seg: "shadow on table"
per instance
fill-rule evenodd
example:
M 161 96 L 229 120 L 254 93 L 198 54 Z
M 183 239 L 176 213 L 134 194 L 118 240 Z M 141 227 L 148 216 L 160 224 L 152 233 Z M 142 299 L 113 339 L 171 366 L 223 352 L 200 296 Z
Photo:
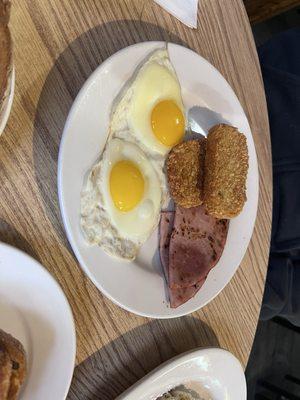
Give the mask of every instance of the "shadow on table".
M 120 20 L 98 26 L 84 33 L 69 45 L 59 56 L 47 77 L 39 99 L 36 111 L 34 125 L 33 150 L 36 180 L 45 205 L 45 209 L 49 218 L 62 241 L 67 244 L 62 226 L 58 204 L 57 185 L 57 164 L 59 144 L 67 116 L 73 101 L 83 84 L 92 72 L 106 59 L 114 53 L 127 45 L 150 40 L 165 40 L 183 44 L 180 38 L 158 26 L 140 21 Z M 55 44 L 41 31 L 42 40 L 54 58 L 56 54 Z M 31 101 L 29 95 L 22 98 L 24 108 L 30 113 L 33 113 L 34 105 Z
M 75 368 L 73 379 L 67 399 L 72 400 L 82 399 L 89 400 L 112 400 L 149 372 L 167 360 L 186 351 L 199 347 L 219 347 L 218 340 L 213 331 L 204 323 L 193 317 L 185 317 L 177 319 L 161 320 L 155 320 L 130 331 L 108 344 L 92 355 Z
M 40 261 L 40 259 L 35 251 L 29 243 L 15 228 L 8 224 L 5 220 L 1 219 L 0 220 L 0 242 L 2 242 L 17 248 L 22 251 L 26 253 L 37 260 Z

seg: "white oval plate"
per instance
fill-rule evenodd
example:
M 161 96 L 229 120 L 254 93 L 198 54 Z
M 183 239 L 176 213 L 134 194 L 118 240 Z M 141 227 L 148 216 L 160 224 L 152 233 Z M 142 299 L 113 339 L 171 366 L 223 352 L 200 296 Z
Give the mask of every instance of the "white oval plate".
M 193 382 L 193 386 L 202 388 L 209 397 L 214 400 L 246 400 L 247 389 L 246 388 L 246 382 L 243 370 L 238 360 L 228 351 L 216 348 L 194 350 L 176 357 L 160 366 L 143 378 L 115 400 L 153 400 L 172 389 L 180 385 Z
M 36 261 L 24 253 L 10 246 L 0 243 L 0 328 L 11 334 L 21 341 L 26 351 L 28 367 L 27 377 L 21 392 L 20 400 L 65 400 L 70 385 L 74 367 L 76 350 L 76 340 L 74 323 L 72 313 L 66 297 L 58 284 L 48 272 Z
M 110 109 L 113 101 L 138 64 L 153 50 L 163 46 L 164 42 L 145 42 L 125 48 L 112 56 L 100 65 L 88 79 L 75 100 L 67 120 L 60 145 L 58 168 L 58 189 L 61 212 L 68 239 L 79 262 L 86 273 L 103 294 L 125 309 L 140 315 L 155 318 L 169 318 L 181 316 L 193 312 L 206 304 L 216 296 L 230 280 L 238 267 L 245 253 L 251 237 L 255 221 L 258 198 L 258 172 L 256 155 L 253 140 L 247 119 L 241 106 L 231 87 L 217 70 L 198 54 L 184 47 L 174 44 L 168 45 L 171 60 L 176 70 L 182 89 L 183 100 L 187 111 L 196 105 L 200 110 L 194 108 L 188 112 L 194 129 L 202 131 L 218 122 L 225 120 L 237 127 L 247 136 L 249 152 L 249 170 L 247 184 L 247 201 L 241 214 L 230 222 L 227 242 L 222 256 L 216 267 L 210 272 L 204 285 L 195 297 L 177 309 L 171 309 L 167 302 L 164 280 L 159 264 L 157 249 L 157 230 L 143 246 L 135 262 L 129 263 L 120 261 L 108 256 L 97 246 L 90 246 L 85 241 L 80 228 L 80 195 L 85 177 L 101 153 L 106 140 Z

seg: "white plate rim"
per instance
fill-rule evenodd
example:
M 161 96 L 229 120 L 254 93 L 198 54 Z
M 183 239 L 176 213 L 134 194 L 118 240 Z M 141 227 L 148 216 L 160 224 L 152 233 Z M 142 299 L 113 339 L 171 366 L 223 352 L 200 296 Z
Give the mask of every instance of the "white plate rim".
M 168 376 L 169 372 L 176 368 L 178 368 L 186 363 L 199 357 L 206 356 L 210 357 L 212 355 L 226 358 L 231 365 L 235 365 L 239 374 L 239 377 L 243 383 L 240 389 L 242 398 L 241 396 L 239 400 L 246 400 L 247 386 L 244 371 L 240 362 L 232 353 L 227 350 L 220 348 L 209 347 L 205 348 L 197 348 L 178 355 L 163 363 L 152 371 L 151 371 L 137 382 L 116 398 L 116 400 L 134 400 L 139 398 L 138 393 L 142 391 L 148 392 L 147 387 L 154 384 L 162 375 L 166 379 L 165 390 L 169 390 Z M 179 385 L 183 383 L 182 381 L 187 379 L 182 379 L 179 375 L 178 382 L 174 385 Z M 151 394 L 148 398 L 151 399 Z
M 150 47 L 154 45 L 161 46 L 166 44 L 185 49 L 185 51 L 195 54 L 210 68 L 222 79 L 230 91 L 233 97 L 243 112 L 247 126 L 253 139 L 252 132 L 246 115 L 241 105 L 239 100 L 231 86 L 225 78 L 209 61 L 193 50 L 187 47 L 174 43 L 162 41 L 148 41 L 146 42 L 141 42 L 127 46 L 119 50 L 106 59 L 94 70 L 81 87 L 73 102 L 66 120 L 59 147 L 57 174 L 58 196 L 59 204 L 63 223 L 69 243 L 80 265 L 84 272 L 98 289 L 104 295 L 115 304 L 125 310 L 140 316 L 149 318 L 166 319 L 176 318 L 190 314 L 202 308 L 218 296 L 221 291 L 226 287 L 240 266 L 240 264 L 246 253 L 252 237 L 257 214 L 259 194 L 259 176 L 256 150 L 254 147 L 254 156 L 252 160 L 254 168 L 256 172 L 256 184 L 255 214 L 251 226 L 251 233 L 246 251 L 242 256 L 239 263 L 225 284 L 208 300 L 200 306 L 196 306 L 187 311 L 179 311 L 176 308 L 176 313 L 169 315 L 154 313 L 150 313 L 136 310 L 118 301 L 100 284 L 87 267 L 73 239 L 72 230 L 69 224 L 65 209 L 63 203 L 62 164 L 64 144 L 73 115 L 76 111 L 76 105 L 80 100 L 86 88 L 88 88 L 100 69 L 104 68 L 106 64 L 110 62 L 112 58 L 120 53 L 125 52 L 129 48 L 141 46 L 146 44 Z
M 9 252 L 18 254 L 22 257 L 26 259 L 33 265 L 35 269 L 41 271 L 44 276 L 45 276 L 46 280 L 50 280 L 63 300 L 65 305 L 65 310 L 68 314 L 71 324 L 72 337 L 70 338 L 72 347 L 72 367 L 69 372 L 66 381 L 66 385 L 64 393 L 62 395 L 62 399 L 65 399 L 67 396 L 70 388 L 75 366 L 76 358 L 76 347 L 77 349 L 76 331 L 74 318 L 71 307 L 65 294 L 63 290 L 60 285 L 47 269 L 38 261 L 34 258 L 25 252 L 9 244 L 0 241 L 0 252 L 1 254 L 1 249 L 5 248 Z M 22 391 L 20 399 L 22 400 Z

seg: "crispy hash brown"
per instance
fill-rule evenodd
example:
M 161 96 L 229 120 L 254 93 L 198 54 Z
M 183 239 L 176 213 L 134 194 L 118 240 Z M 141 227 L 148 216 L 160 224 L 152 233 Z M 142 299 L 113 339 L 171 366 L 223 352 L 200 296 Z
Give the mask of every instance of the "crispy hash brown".
M 201 205 L 203 201 L 203 190 L 204 164 L 206 144 L 206 139 L 200 139 L 198 140 L 192 140 L 178 144 L 170 151 L 167 161 L 167 173 L 170 193 L 176 203 L 181 206 L 186 208 L 195 207 Z
M 241 211 L 246 200 L 246 182 L 248 167 L 248 153 L 246 137 L 235 128 L 225 124 L 219 124 L 210 129 L 207 138 L 207 145 L 205 163 L 204 194 L 204 202 L 208 213 L 217 218 L 232 218 L 238 215 Z

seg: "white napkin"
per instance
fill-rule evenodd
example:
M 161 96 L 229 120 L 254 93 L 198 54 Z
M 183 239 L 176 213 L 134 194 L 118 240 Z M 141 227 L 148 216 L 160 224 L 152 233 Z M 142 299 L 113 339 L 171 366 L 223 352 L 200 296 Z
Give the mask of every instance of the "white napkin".
M 197 28 L 197 16 L 198 0 L 153 0 L 171 14 L 181 21 L 183 23 L 188 26 L 192 28 Z

